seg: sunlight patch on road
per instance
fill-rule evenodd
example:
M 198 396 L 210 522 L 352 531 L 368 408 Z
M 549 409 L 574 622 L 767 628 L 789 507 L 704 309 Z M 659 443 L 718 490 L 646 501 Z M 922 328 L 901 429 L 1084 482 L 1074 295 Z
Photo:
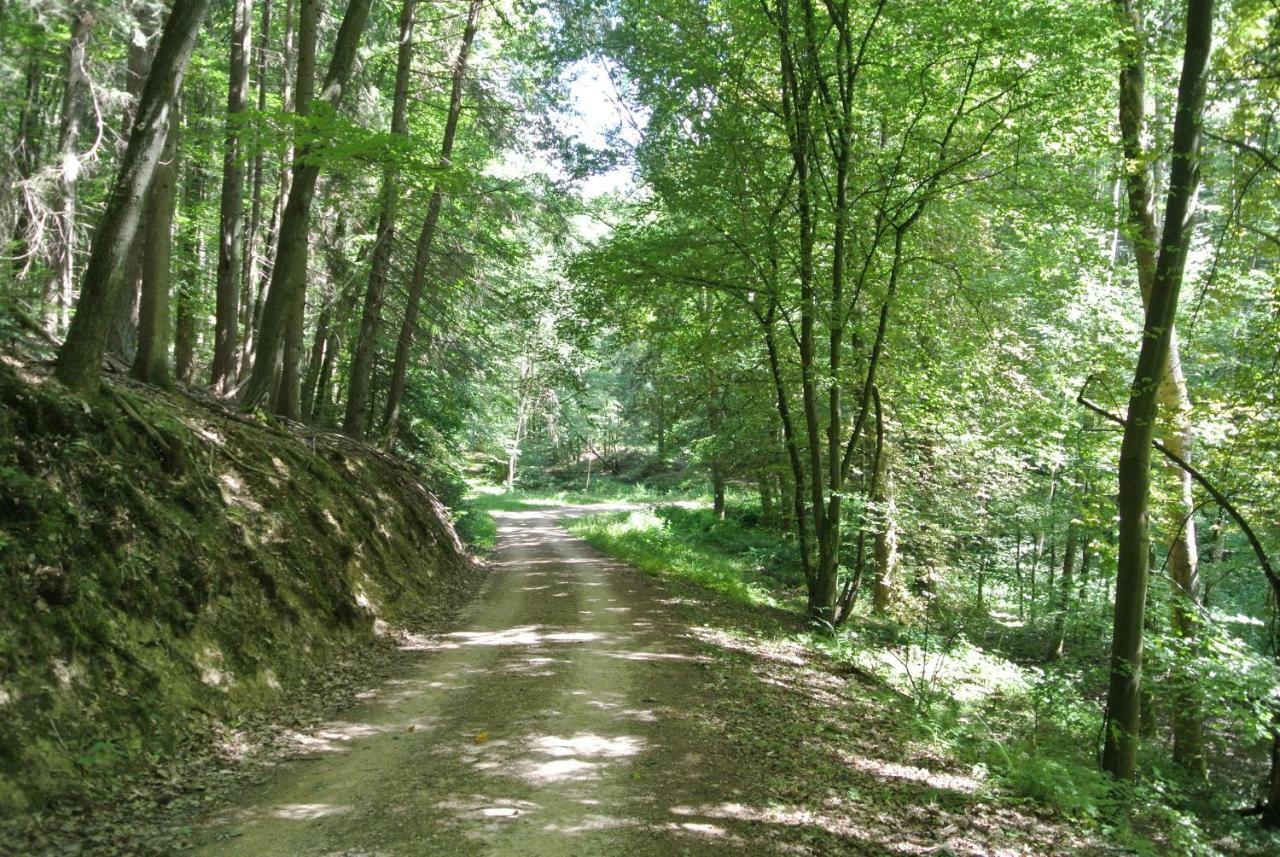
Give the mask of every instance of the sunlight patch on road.
M 310 820 L 348 812 L 351 807 L 320 803 L 306 803 L 302 804 L 289 804 L 278 807 L 272 814 L 279 818 L 293 820 Z
M 292 731 L 285 733 L 285 739 L 295 750 L 305 753 L 327 753 L 344 752 L 349 749 L 350 742 L 388 732 L 399 731 L 403 728 L 399 725 L 339 722 L 328 724 L 311 733 Z

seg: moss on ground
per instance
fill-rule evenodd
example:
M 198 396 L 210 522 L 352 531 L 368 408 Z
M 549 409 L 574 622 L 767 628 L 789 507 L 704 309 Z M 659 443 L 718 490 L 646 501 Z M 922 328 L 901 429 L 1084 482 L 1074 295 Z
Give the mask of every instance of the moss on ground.
M 74 397 L 28 361 L 0 356 L 0 817 L 103 795 L 119 775 L 138 770 L 305 685 L 329 664 L 395 627 L 414 626 L 451 605 L 467 590 L 475 573 L 440 501 L 398 461 L 337 436 L 248 418 L 208 401 L 111 380 L 96 397 Z

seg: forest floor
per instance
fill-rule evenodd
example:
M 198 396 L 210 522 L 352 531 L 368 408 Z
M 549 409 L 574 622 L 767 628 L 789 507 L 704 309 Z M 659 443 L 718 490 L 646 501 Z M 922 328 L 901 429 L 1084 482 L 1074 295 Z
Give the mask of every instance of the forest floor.
M 293 753 L 272 762 L 265 780 L 191 822 L 189 841 L 200 855 L 366 855 L 1037 854 L 1103 852 L 1066 824 L 1007 803 L 971 774 L 914 746 L 899 726 L 901 701 L 872 681 L 843 674 L 777 632 L 795 621 L 781 612 L 727 608 L 692 587 L 652 578 L 603 556 L 559 527 L 560 517 L 609 507 L 565 507 L 496 512 L 500 535 L 486 586 L 451 631 L 404 640 L 413 658 L 339 717 L 295 738 Z

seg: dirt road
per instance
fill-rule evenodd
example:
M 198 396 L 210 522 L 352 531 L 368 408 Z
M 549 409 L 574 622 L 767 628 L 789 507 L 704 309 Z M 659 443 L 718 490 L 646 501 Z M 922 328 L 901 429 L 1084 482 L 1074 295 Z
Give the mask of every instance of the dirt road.
M 415 641 L 424 653 L 416 670 L 385 685 L 343 719 L 305 738 L 307 753 L 279 767 L 272 779 L 208 821 L 199 835 L 201 855 L 655 855 L 772 853 L 773 848 L 727 822 L 735 797 L 732 754 L 689 717 L 707 668 L 654 582 L 602 556 L 557 526 L 558 510 L 499 513 L 500 536 L 492 576 L 455 631 Z

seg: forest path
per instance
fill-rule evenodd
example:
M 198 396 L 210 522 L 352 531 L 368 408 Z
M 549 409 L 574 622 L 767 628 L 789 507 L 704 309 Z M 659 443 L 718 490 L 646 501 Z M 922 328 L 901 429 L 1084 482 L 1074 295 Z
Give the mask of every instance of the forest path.
M 497 513 L 500 534 L 490 578 L 455 630 L 415 641 L 424 654 L 416 667 L 374 691 L 365 702 L 306 738 L 311 749 L 278 767 L 271 779 L 207 822 L 198 834 L 200 855 L 526 855 L 775 853 L 772 845 L 734 832 L 723 811 L 708 817 L 694 808 L 732 805 L 746 770 L 734 751 L 692 717 L 707 679 L 706 659 L 664 598 L 659 585 L 627 566 L 611 561 L 560 528 L 558 518 L 579 510 L 568 508 Z

